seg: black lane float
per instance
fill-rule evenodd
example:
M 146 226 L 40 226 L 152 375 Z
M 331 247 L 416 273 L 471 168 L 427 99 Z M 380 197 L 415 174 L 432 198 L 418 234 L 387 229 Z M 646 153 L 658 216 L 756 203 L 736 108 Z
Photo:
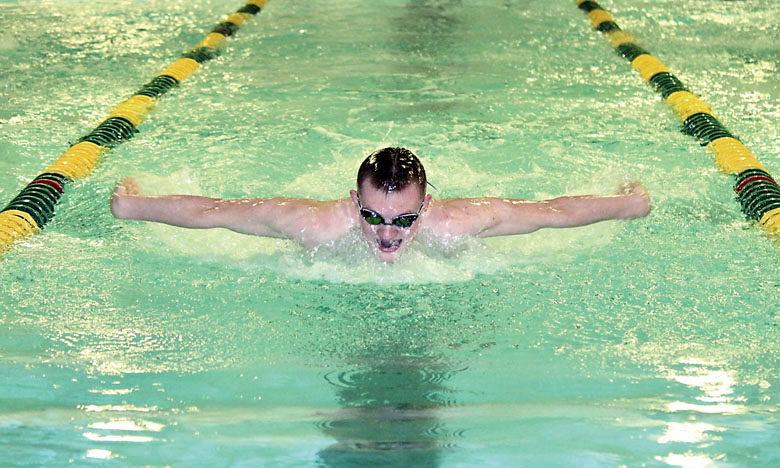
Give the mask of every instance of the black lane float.
M 770 234 L 780 234 L 780 188 L 776 182 L 745 145 L 720 122 L 707 104 L 691 92 L 666 66 L 640 46 L 635 38 L 620 28 L 610 14 L 593 0 L 574 0 L 578 7 L 588 15 L 594 28 L 604 34 L 619 54 L 628 61 L 658 92 L 679 118 L 684 132 L 698 139 L 702 146 L 707 146 L 714 155 L 717 166 L 724 172 L 734 175 L 736 179 L 734 189 L 743 212 L 748 219 L 755 221 Z
M 158 99 L 195 72 L 201 64 L 218 56 L 224 40 L 231 36 L 247 21 L 260 12 L 267 0 L 248 0 L 245 5 L 218 24 L 197 44 L 128 99 L 116 106 L 108 117 L 93 130 L 70 147 L 48 168 L 25 187 L 0 213 L 0 252 L 4 251 L 16 241 L 41 230 L 54 216 L 56 206 L 71 181 L 91 174 L 102 155 L 138 132 L 138 126 L 154 108 Z

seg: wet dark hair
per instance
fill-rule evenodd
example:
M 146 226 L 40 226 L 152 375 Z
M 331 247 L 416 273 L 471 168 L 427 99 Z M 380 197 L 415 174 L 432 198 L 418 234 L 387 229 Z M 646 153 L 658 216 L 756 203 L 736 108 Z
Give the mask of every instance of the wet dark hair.
M 383 190 L 387 193 L 402 189 L 413 184 L 419 186 L 424 195 L 427 181 L 423 165 L 415 155 L 407 149 L 399 147 L 386 147 L 371 154 L 362 162 L 357 175 L 357 186 L 359 191 L 362 183 L 369 183 L 378 190 Z

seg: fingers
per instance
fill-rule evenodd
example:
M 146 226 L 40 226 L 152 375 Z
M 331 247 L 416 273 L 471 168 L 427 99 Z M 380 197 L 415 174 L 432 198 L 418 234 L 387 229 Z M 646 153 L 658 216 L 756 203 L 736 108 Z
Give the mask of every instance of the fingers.
M 140 187 L 135 180 L 131 177 L 126 177 L 119 182 L 116 186 L 114 192 L 114 196 L 141 196 L 141 191 Z
M 639 182 L 633 181 L 635 182 L 625 182 L 621 184 L 618 189 L 618 194 L 624 194 L 628 195 L 632 194 L 641 195 L 646 195 L 647 191 L 645 187 Z

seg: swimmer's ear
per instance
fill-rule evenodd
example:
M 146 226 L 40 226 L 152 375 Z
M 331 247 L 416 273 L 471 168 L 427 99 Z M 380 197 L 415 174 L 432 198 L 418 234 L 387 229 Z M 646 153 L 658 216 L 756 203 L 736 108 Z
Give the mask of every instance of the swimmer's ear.
M 356 207 L 358 206 L 358 195 L 356 190 L 352 189 L 350 191 L 350 196 L 352 199 L 352 200 Z
M 426 194 L 423 203 L 423 207 L 421 211 L 426 211 L 432 199 L 432 194 Z

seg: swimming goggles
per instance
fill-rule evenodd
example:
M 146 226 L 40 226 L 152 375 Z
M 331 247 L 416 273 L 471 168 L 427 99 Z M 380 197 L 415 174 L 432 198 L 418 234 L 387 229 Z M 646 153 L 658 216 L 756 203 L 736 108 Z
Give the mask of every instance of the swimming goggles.
M 367 223 L 371 225 L 392 225 L 403 228 L 410 228 L 415 221 L 417 220 L 424 205 L 424 199 L 416 213 L 406 213 L 393 217 L 391 221 L 387 222 L 383 216 L 372 210 L 363 207 L 358 194 L 357 199 L 360 213 Z

